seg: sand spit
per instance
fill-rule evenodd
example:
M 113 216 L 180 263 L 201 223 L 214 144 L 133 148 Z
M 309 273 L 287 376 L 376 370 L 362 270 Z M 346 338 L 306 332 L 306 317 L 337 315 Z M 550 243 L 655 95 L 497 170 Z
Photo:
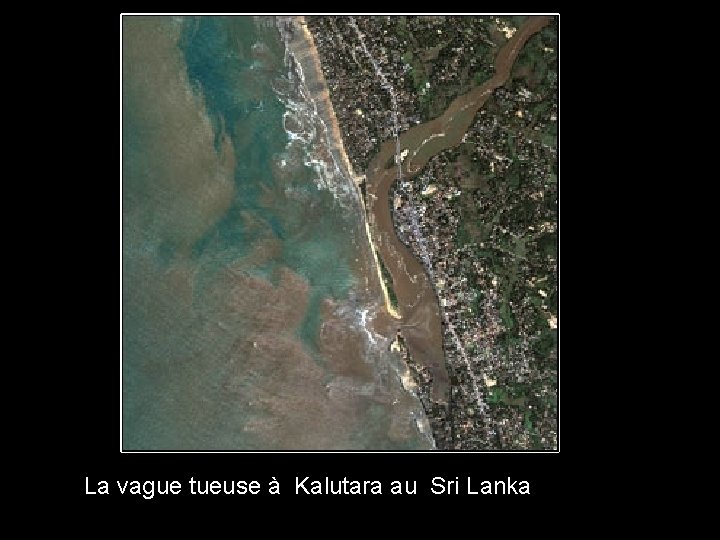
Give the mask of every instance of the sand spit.
M 402 320 L 402 333 L 412 357 L 419 364 L 429 368 L 433 377 L 432 400 L 446 404 L 449 398 L 450 382 L 446 364 L 442 323 L 445 315 L 439 308 L 437 296 L 426 269 L 415 254 L 397 238 L 388 202 L 389 191 L 398 176 L 395 164 L 385 168 L 398 151 L 407 155 L 401 164 L 402 177 L 406 182 L 419 173 L 433 156 L 460 143 L 474 119 L 475 114 L 485 103 L 495 89 L 505 84 L 515 61 L 526 41 L 550 22 L 550 17 L 530 17 L 505 45 L 499 50 L 495 59 L 495 74 L 491 79 L 453 100 L 444 113 L 436 119 L 414 126 L 402 133 L 398 143 L 393 140 L 383 142 L 378 153 L 369 165 L 366 188 L 368 195 L 367 201 L 373 235 L 379 255 L 392 276 Z M 455 349 L 465 363 L 473 383 L 473 389 L 479 404 L 483 403 L 482 389 L 473 370 L 478 367 L 472 364 L 465 353 L 464 344 L 456 338 Z M 445 320 L 446 326 L 454 333 L 450 321 Z
M 496 88 L 505 84 L 516 58 L 526 41 L 550 21 L 550 17 L 530 17 L 514 34 L 498 52 L 495 61 L 495 74 L 490 80 L 454 100 L 439 118 L 414 126 L 400 136 L 399 141 L 388 140 L 381 144 L 380 150 L 368 167 L 366 181 L 367 200 L 363 200 L 358 184 L 360 178 L 354 175 L 345 151 L 339 127 L 328 92 L 314 40 L 305 23 L 304 17 L 287 17 L 278 19 L 282 31 L 287 34 L 285 43 L 295 59 L 304 82 L 327 129 L 327 134 L 336 163 L 354 180 L 359 200 L 366 206 L 365 225 L 369 243 L 372 249 L 380 285 L 383 291 L 387 311 L 400 325 L 409 350 L 416 362 L 429 368 L 433 376 L 432 398 L 435 402 L 448 403 L 450 382 L 446 364 L 442 324 L 443 314 L 440 310 L 436 293 L 420 260 L 397 238 L 388 203 L 389 189 L 398 177 L 394 162 L 388 169 L 383 168 L 398 153 L 407 157 L 401 160 L 400 170 L 405 181 L 418 174 L 431 157 L 458 144 L 472 123 L 476 112 L 481 108 Z M 398 302 L 398 311 L 392 308 L 380 269 L 379 256 L 390 272 Z M 464 359 L 473 382 L 478 404 L 484 401 L 471 364 L 465 354 L 463 343 L 457 342 L 458 352 Z
M 366 206 L 359 186 L 365 177 L 356 175 L 346 153 L 337 118 L 329 94 L 315 42 L 303 16 L 278 17 L 278 24 L 285 38 L 286 46 L 299 67 L 299 74 L 309 93 L 309 98 L 314 102 L 318 115 L 326 129 L 326 138 L 332 154 L 343 175 L 352 180 L 355 186 L 358 199 L 363 208 L 364 229 L 370 246 L 379 285 L 382 291 L 386 311 L 393 319 L 400 319 L 401 315 L 392 305 L 388 291 L 383 278 L 380 264 L 365 210 Z

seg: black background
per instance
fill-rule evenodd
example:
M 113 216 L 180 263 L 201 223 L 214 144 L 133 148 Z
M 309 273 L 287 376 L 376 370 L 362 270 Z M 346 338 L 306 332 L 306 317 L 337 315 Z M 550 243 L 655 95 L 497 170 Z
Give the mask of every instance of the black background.
M 436 519 L 441 500 L 451 504 L 463 500 L 470 503 L 471 515 L 479 523 L 493 518 L 488 509 L 508 509 L 521 520 L 528 510 L 556 506 L 566 480 L 561 462 L 568 462 L 569 453 L 536 453 L 522 452 L 500 453 L 434 452 L 396 453 L 324 452 L 311 453 L 255 452 L 223 453 L 120 453 L 118 359 L 103 355 L 89 359 L 76 382 L 75 403 L 77 433 L 65 435 L 72 441 L 72 458 L 63 463 L 48 463 L 63 472 L 61 491 L 74 498 L 87 510 L 123 506 L 204 509 L 225 507 L 248 510 L 247 502 L 255 502 L 264 507 L 277 501 L 323 503 L 332 499 L 352 505 L 358 501 L 376 501 L 392 511 L 394 502 L 433 501 L 433 506 L 419 505 L 413 517 L 423 520 Z M 295 477 L 323 481 L 326 476 L 334 480 L 380 480 L 383 488 L 383 495 L 295 495 Z M 258 480 L 262 487 L 260 495 L 189 495 L 189 478 L 205 480 Z M 151 501 L 132 494 L 119 495 L 117 480 L 179 480 L 183 486 L 181 495 L 156 495 Z M 482 480 L 517 480 L 530 482 L 530 495 L 464 495 L 468 475 L 477 491 Z M 430 490 L 432 478 L 460 479 L 460 495 L 433 495 Z M 391 480 L 417 481 L 417 495 L 390 495 Z M 91 487 L 103 479 L 110 483 L 110 495 L 85 495 L 85 477 L 89 477 Z M 274 476 L 280 483 L 280 495 L 268 495 L 268 483 Z M 108 280 L 109 298 L 117 298 L 116 282 L 114 278 Z M 108 331 L 108 349 L 113 348 L 119 337 Z M 118 329 L 109 318 L 105 330 Z M 109 154 L 117 156 L 116 146 L 112 143 Z M 111 305 L 104 312 L 113 313 Z M 108 240 L 109 248 L 117 245 Z M 97 350 L 95 345 L 88 350 Z
M 307 501 L 332 498 L 350 501 L 357 498 L 372 499 L 388 498 L 408 500 L 423 498 L 456 500 L 460 497 L 473 499 L 484 504 L 510 504 L 515 508 L 550 503 L 561 495 L 559 478 L 561 454 L 513 453 L 498 454 L 457 452 L 447 453 L 420 452 L 414 453 L 278 453 L 220 453 L 200 454 L 160 453 L 122 453 L 97 449 L 81 467 L 75 480 L 76 488 L 87 503 L 103 505 L 127 504 L 150 505 L 221 505 L 246 503 L 250 499 L 269 502 L 274 499 Z M 313 480 L 324 482 L 325 477 L 338 481 L 346 477 L 350 480 L 379 480 L 382 484 L 383 495 L 295 495 L 295 477 Z M 262 486 L 259 495 L 190 495 L 189 484 L 190 476 L 197 480 L 258 480 Z M 180 495 L 155 495 L 154 499 L 146 500 L 139 495 L 120 494 L 116 484 L 116 480 L 179 480 L 183 487 Z M 516 481 L 527 480 L 530 484 L 530 495 L 465 495 L 468 476 L 472 478 L 473 489 L 480 492 L 480 481 L 511 480 Z M 436 475 L 449 480 L 460 477 L 459 495 L 433 495 L 430 489 Z M 390 495 L 390 483 L 394 480 L 417 482 L 417 495 Z M 94 491 L 99 480 L 108 480 L 110 495 L 85 495 L 85 476 Z M 268 495 L 268 484 L 274 476 L 280 483 L 280 495 Z

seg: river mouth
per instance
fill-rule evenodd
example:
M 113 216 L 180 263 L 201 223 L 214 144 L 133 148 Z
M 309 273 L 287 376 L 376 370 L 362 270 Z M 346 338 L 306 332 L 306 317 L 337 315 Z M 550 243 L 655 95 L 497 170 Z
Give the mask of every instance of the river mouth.
M 443 325 L 453 332 L 451 323 L 444 319 L 439 307 L 433 276 L 428 264 L 420 264 L 424 254 L 411 251 L 398 237 L 394 228 L 391 212 L 390 190 L 398 178 L 407 181 L 420 173 L 431 157 L 459 144 L 472 123 L 475 115 L 495 90 L 507 81 L 514 63 L 527 40 L 551 21 L 551 16 L 529 17 L 510 40 L 499 50 L 495 60 L 495 74 L 486 82 L 454 100 L 439 118 L 414 126 L 395 140 L 385 141 L 368 167 L 366 205 L 372 238 L 379 256 L 390 273 L 397 301 L 400 318 L 396 325 L 403 336 L 414 361 L 430 370 L 432 377 L 432 400 L 446 405 L 449 400 L 450 386 L 444 350 Z M 482 381 L 477 380 L 466 357 L 465 359 L 474 387 L 476 400 L 482 409 L 483 403 Z M 456 345 L 464 358 L 464 344 L 458 341 Z M 401 160 L 401 167 L 396 166 L 396 156 Z

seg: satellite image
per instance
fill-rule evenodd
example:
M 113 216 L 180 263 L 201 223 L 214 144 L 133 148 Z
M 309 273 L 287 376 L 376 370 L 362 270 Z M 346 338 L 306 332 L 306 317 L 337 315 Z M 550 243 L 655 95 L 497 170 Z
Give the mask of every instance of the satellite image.
M 124 451 L 179 450 L 557 451 L 559 398 L 558 315 L 559 203 L 559 15 L 374 16 L 173 16 L 123 15 L 121 29 L 121 446 Z

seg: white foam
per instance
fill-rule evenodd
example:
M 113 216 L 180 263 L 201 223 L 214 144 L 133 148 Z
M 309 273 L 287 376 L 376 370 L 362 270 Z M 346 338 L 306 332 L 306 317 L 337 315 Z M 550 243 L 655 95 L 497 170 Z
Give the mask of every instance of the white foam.
M 308 88 L 302 66 L 288 46 L 286 35 L 285 63 L 288 69 L 287 76 L 287 83 L 278 86 L 291 88 L 295 91 L 286 92 L 276 88 L 276 96 L 287 108 L 283 118 L 283 126 L 288 136 L 287 148 L 294 144 L 300 144 L 305 156 L 304 164 L 315 172 L 314 182 L 318 189 L 330 192 L 337 203 L 349 210 L 362 211 L 357 190 L 353 179 L 346 176 L 330 143 L 329 128 L 319 113 L 317 104 L 312 98 Z M 287 120 L 290 116 L 297 125 L 296 130 L 288 129 Z
M 369 342 L 374 345 L 378 342 L 377 341 L 373 333 L 368 329 L 367 324 L 367 317 L 369 310 L 367 309 L 363 309 L 358 311 L 360 318 L 360 325 L 364 331 L 367 337 Z

